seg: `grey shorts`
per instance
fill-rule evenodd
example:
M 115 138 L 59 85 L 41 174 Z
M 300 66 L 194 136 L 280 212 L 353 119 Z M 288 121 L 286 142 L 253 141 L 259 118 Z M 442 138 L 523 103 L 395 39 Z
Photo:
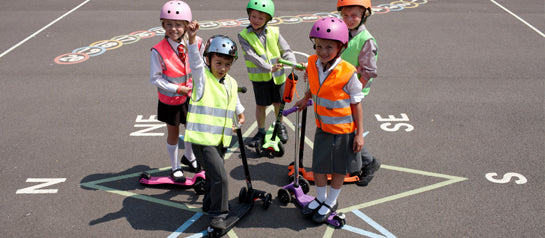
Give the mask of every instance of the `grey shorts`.
M 345 134 L 332 134 L 325 132 L 319 128 L 316 128 L 313 150 L 313 154 L 312 171 L 315 173 L 330 174 L 334 173 L 343 174 L 347 174 L 361 169 L 361 159 L 356 159 L 360 156 L 360 152 L 354 153 L 352 149 L 355 135 L 355 133 Z

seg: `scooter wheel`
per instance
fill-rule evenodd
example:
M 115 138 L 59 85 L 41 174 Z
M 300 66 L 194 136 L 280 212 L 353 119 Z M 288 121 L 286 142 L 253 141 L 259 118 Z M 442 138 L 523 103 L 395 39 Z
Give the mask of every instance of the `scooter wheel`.
M 268 209 L 270 206 L 272 202 L 272 195 L 270 193 L 266 193 L 263 199 L 263 206 L 262 204 L 263 209 Z
M 239 193 L 239 202 L 241 203 L 245 203 L 247 200 L 247 189 L 246 187 L 242 187 Z
M 335 228 L 339 228 L 343 227 L 346 223 L 345 216 L 343 213 L 338 213 L 340 214 L 335 215 L 333 218 L 335 224 L 331 224 L 335 226 Z
M 193 186 L 194 189 L 197 194 L 201 195 L 205 193 L 205 188 L 206 180 L 200 177 L 199 176 L 196 180 L 196 181 Z
M 285 205 L 289 203 L 291 199 L 291 195 L 289 191 L 287 189 L 281 188 L 283 189 L 279 189 L 277 193 L 278 200 L 284 205 Z
M 256 153 L 260 156 L 262 156 L 262 145 L 259 140 L 255 142 L 255 147 Z
M 281 157 L 283 156 L 285 152 L 283 144 L 278 144 L 279 150 L 278 152 L 274 152 L 274 156 L 277 157 Z
M 302 188 L 302 189 L 305 195 L 306 194 L 310 191 L 310 184 L 303 176 L 299 175 L 299 183 Z
M 206 236 L 212 238 L 218 237 L 222 237 L 219 235 L 221 235 L 221 231 L 220 230 L 209 227 L 207 230 L 208 235 Z
M 140 175 L 139 180 L 140 181 L 143 179 L 149 180 L 151 177 L 151 175 L 149 173 L 145 172 L 144 172 Z

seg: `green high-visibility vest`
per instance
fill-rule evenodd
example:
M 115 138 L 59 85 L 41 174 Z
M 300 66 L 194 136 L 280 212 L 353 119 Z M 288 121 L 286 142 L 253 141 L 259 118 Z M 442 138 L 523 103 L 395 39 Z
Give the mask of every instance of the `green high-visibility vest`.
M 343 52 L 340 57 L 353 65 L 357 67 L 359 64 L 358 57 L 362 49 L 364 44 L 367 40 L 372 39 L 376 45 L 376 41 L 369 31 L 365 30 L 358 34 L 348 42 L 347 48 Z M 365 86 L 362 91 L 366 97 L 369 93 L 370 89 L 373 78 L 370 78 Z M 358 80 L 361 76 L 358 72 Z M 375 60 L 377 59 L 377 55 L 375 55 Z
M 264 46 L 253 31 L 249 32 L 247 28 L 245 28 L 239 33 L 253 48 L 257 55 L 267 62 L 274 65 L 281 56 L 280 51 L 278 47 L 279 31 L 278 27 L 267 26 L 266 31 L 267 29 L 266 38 L 266 46 Z M 249 80 L 256 82 L 264 82 L 268 81 L 273 77 L 275 84 L 279 85 L 285 82 L 286 78 L 285 73 L 283 68 L 273 73 L 265 69 L 260 68 L 250 61 L 246 59 L 245 61 L 249 76 Z M 243 53 L 246 55 L 246 52 Z
M 229 75 L 225 76 L 224 84 L 219 83 L 213 74 L 207 68 L 204 79 L 206 87 L 201 98 L 197 99 L 196 90 L 193 91 L 187 116 L 187 122 L 184 140 L 196 144 L 208 146 L 218 146 L 221 142 L 226 149 L 231 144 L 233 120 L 235 115 L 236 102 L 238 87 L 237 82 Z M 227 85 L 229 90 L 226 90 L 225 85 Z

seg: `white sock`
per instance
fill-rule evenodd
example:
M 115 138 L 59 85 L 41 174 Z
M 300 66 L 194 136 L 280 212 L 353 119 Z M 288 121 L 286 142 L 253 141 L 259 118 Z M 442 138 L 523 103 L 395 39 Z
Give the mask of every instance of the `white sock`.
M 172 145 L 171 145 L 167 143 L 167 149 L 170 159 L 172 168 L 172 172 L 173 171 L 180 168 L 180 166 L 178 158 L 178 144 Z
M 322 202 L 326 200 L 326 196 L 327 188 L 326 186 L 320 187 L 316 186 L 317 195 L 316 199 L 321 202 Z M 309 208 L 311 209 L 315 209 L 319 206 L 321 205 L 315 200 L 314 200 L 309 204 Z
M 341 189 L 335 189 L 330 187 L 328 196 L 324 203 L 332 207 L 336 204 L 337 199 L 340 193 Z M 323 215 L 324 213 L 325 215 L 328 210 L 328 208 L 324 206 L 318 211 L 318 213 Z
M 185 153 L 186 158 L 190 161 L 193 167 L 197 167 L 197 163 L 196 158 L 193 152 L 191 143 L 186 141 L 184 141 Z

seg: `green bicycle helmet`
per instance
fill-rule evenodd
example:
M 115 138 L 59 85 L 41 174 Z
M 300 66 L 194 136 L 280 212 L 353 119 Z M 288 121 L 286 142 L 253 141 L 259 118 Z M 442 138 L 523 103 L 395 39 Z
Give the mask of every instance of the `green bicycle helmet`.
M 271 19 L 274 17 L 274 13 L 275 9 L 274 4 L 272 1 L 273 0 L 251 0 L 248 2 L 247 9 L 246 7 L 248 14 L 250 10 L 251 9 L 259 11 L 266 13 L 270 16 L 270 20 Z

